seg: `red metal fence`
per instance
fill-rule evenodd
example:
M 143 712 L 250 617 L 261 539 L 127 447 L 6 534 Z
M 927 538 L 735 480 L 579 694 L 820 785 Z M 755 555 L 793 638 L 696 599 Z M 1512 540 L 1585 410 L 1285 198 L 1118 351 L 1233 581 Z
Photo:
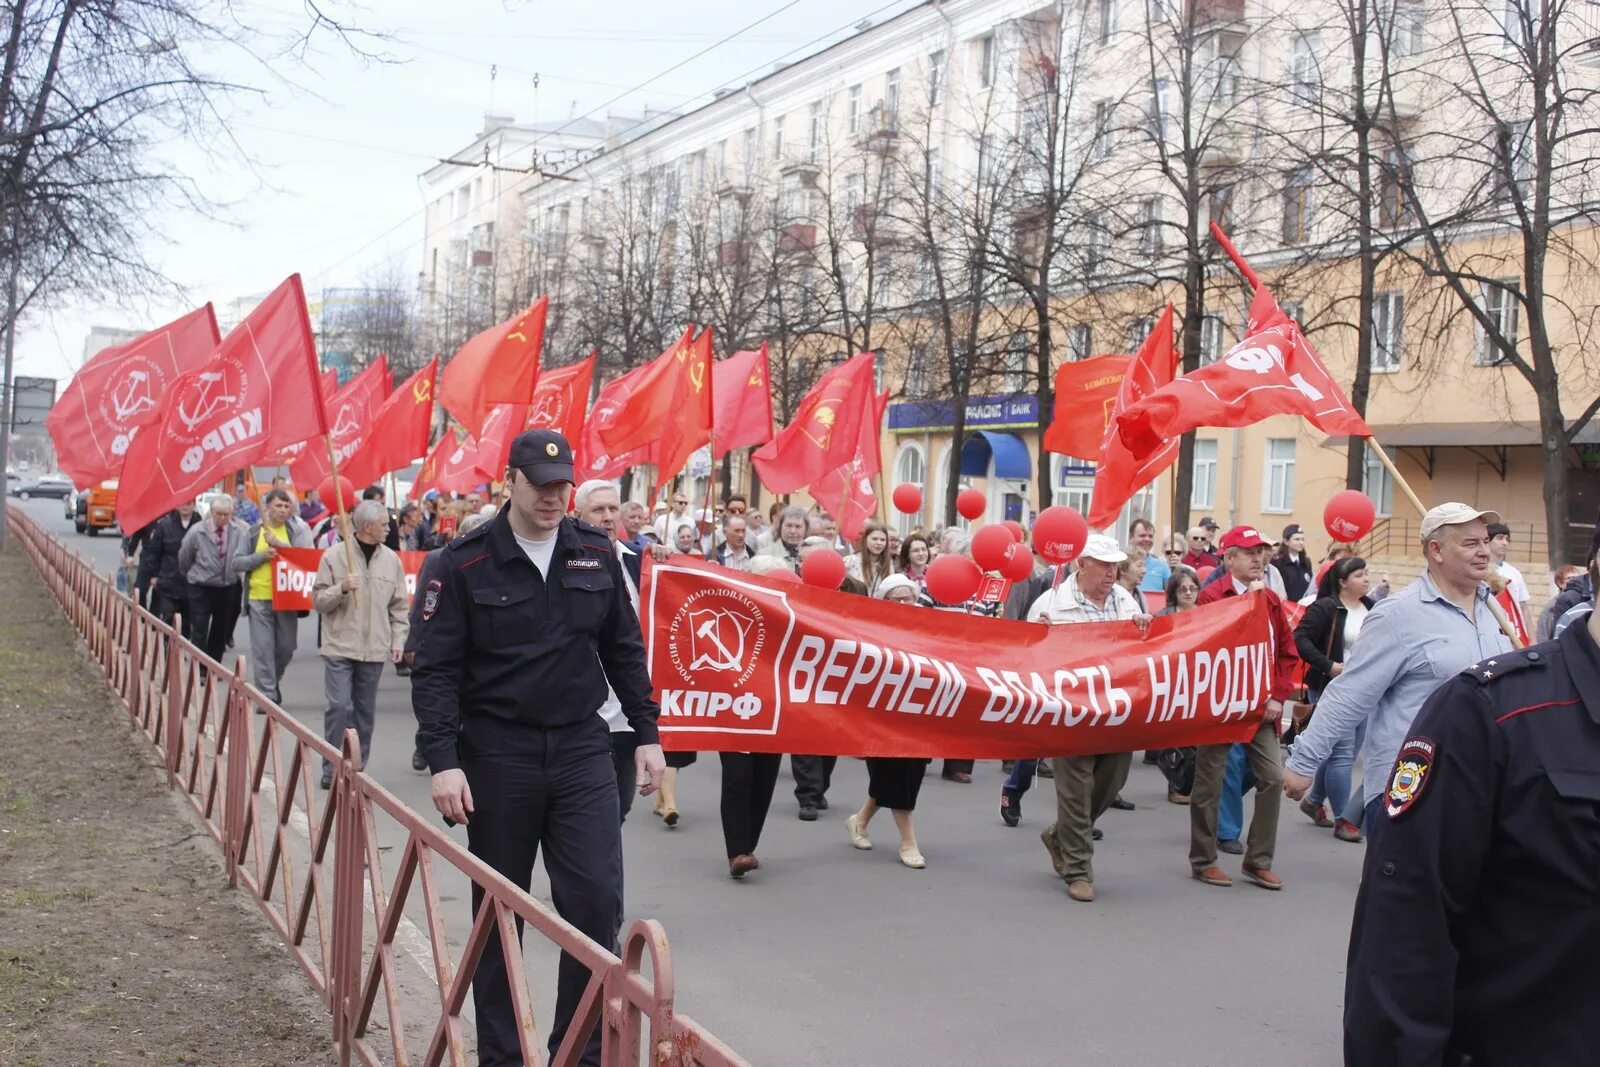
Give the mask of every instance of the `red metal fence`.
M 603 1064 L 638 1067 L 642 1050 L 651 1065 L 733 1067 L 746 1062 L 689 1018 L 674 1013 L 674 973 L 664 929 L 655 920 L 636 920 L 625 933 L 621 960 L 510 883 L 360 770 L 357 737 L 348 731 L 340 752 L 249 685 L 242 656 L 230 672 L 136 603 L 16 508 L 7 510 L 8 523 L 143 734 L 163 760 L 170 787 L 180 791 L 222 850 L 229 883 L 250 892 L 329 1010 L 339 1064 L 467 1064 L 463 1010 L 475 968 L 489 937 L 501 939 L 527 1063 L 544 1063 L 544 1043 L 535 1032 L 533 998 L 516 932 L 517 920 L 584 964 L 591 974 L 584 998 L 552 1065 L 573 1065 L 596 1026 L 602 1029 Z M 484 891 L 484 903 L 458 952 L 448 942 L 441 902 L 441 867 L 452 868 Z M 413 956 L 426 955 L 430 968 L 407 967 L 396 946 L 409 935 Z M 391 872 L 385 870 L 383 834 L 404 836 Z M 335 767 L 332 788 L 324 793 L 314 783 L 324 759 Z M 420 893 L 422 923 L 405 917 L 411 894 Z

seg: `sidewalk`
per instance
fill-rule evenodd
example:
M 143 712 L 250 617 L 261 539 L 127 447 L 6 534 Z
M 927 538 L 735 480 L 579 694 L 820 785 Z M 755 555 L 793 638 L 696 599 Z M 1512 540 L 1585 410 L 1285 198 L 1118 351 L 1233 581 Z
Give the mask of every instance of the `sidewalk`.
M 93 666 L 80 655 L 71 631 L 13 538 L 0 562 L 0 804 L 0 1065 L 197 1064 L 245 1067 L 332 1063 L 326 1012 L 247 895 L 228 891 L 214 845 L 173 793 Z

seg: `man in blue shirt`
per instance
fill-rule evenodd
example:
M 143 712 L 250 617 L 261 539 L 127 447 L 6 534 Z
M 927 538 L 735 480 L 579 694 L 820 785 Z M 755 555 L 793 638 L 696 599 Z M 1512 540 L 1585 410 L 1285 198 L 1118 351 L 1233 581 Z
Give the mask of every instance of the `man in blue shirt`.
M 1489 588 L 1485 580 L 1490 563 L 1488 523 L 1500 522 L 1500 515 L 1461 503 L 1446 503 L 1429 511 L 1422 520 L 1422 546 L 1428 569 L 1416 583 L 1380 602 L 1369 614 L 1343 670 L 1323 691 L 1310 725 L 1293 744 L 1284 773 L 1284 791 L 1294 801 L 1304 797 L 1319 766 L 1330 756 L 1335 742 L 1352 735 L 1363 718 L 1367 723 L 1364 789 L 1369 823 L 1375 801 L 1381 797 L 1400 749 L 1423 702 L 1442 683 L 1473 663 L 1488 663 L 1513 648 L 1491 610 Z
M 1154 524 L 1148 519 L 1141 517 L 1133 521 L 1130 528 L 1130 539 L 1132 547 L 1141 551 L 1144 555 L 1146 568 L 1144 577 L 1139 586 L 1140 592 L 1164 592 L 1167 582 L 1171 576 L 1171 568 L 1164 557 L 1155 547 L 1156 530 Z

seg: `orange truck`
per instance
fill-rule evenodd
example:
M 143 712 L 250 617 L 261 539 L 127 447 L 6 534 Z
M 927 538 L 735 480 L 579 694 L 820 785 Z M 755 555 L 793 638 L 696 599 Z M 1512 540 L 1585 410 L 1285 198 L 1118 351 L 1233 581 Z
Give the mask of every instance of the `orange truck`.
M 103 529 L 113 529 L 116 525 L 117 481 L 109 479 L 82 492 L 77 503 L 74 524 L 77 532 L 95 536 Z

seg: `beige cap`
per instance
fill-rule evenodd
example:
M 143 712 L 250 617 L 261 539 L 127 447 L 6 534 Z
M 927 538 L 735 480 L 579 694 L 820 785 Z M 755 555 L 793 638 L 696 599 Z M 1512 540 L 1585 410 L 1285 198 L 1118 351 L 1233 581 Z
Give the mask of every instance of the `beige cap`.
M 1129 558 L 1113 538 L 1102 534 L 1088 536 L 1080 556 L 1108 563 L 1121 563 Z
M 1424 515 L 1421 525 L 1421 539 L 1425 544 L 1441 527 L 1463 524 L 1478 520 L 1488 523 L 1497 523 L 1501 521 L 1501 515 L 1493 510 L 1480 510 L 1462 502 L 1447 502 L 1431 509 Z

